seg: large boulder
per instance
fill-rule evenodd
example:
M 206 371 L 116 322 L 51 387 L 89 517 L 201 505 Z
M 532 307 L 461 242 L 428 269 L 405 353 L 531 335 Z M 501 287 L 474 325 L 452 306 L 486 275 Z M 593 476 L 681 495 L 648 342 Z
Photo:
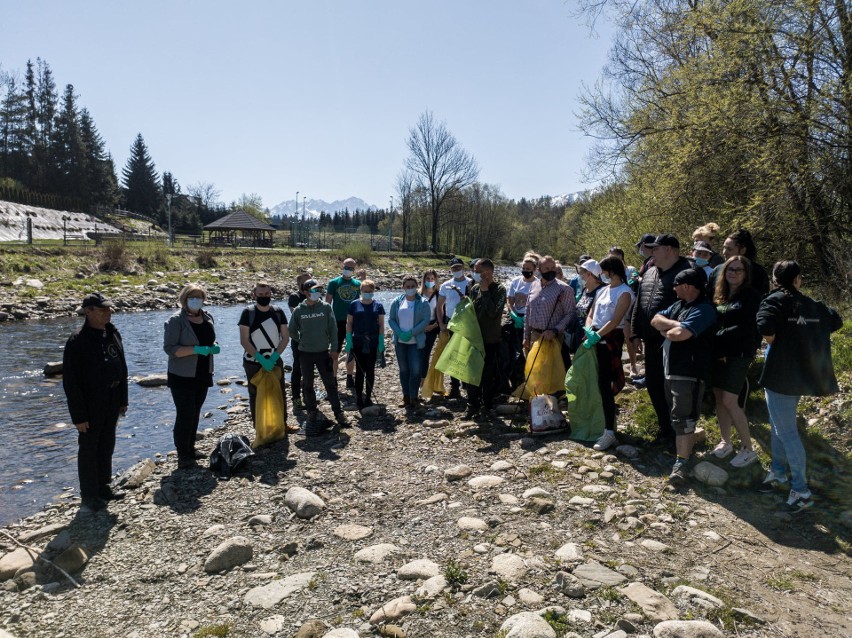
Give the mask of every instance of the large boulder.
M 544 618 L 538 614 L 533 612 L 523 612 L 509 617 L 501 626 L 500 630 L 506 638 L 556 638 L 556 632 Z
M 289 488 L 285 496 L 285 505 L 293 511 L 300 518 L 309 519 L 314 517 L 321 513 L 325 508 L 325 502 L 318 496 L 312 492 L 302 487 L 296 486 Z
M 213 550 L 204 563 L 204 570 L 208 573 L 214 573 L 228 570 L 248 562 L 253 557 L 253 549 L 251 543 L 247 538 L 241 536 L 237 536 L 224 541 Z

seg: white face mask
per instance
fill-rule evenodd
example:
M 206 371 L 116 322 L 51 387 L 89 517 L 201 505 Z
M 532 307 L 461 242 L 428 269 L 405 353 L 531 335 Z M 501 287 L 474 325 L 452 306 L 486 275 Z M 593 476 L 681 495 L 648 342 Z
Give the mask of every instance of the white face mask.
M 196 312 L 202 309 L 203 303 L 203 299 L 194 297 L 187 299 L 187 306 L 190 311 Z
M 473 276 L 474 283 L 475 282 L 479 283 L 481 280 L 481 273 L 474 272 L 472 276 Z
M 343 268 L 342 273 L 343 277 L 347 278 L 351 278 L 354 274 L 354 270 L 352 269 L 347 268 Z
M 311 291 L 310 294 L 310 299 L 313 301 L 320 301 L 323 297 L 323 293 L 320 291 Z
M 602 282 L 606 284 L 608 284 L 610 283 L 610 279 L 605 273 L 601 273 L 601 275 L 600 277 Z
M 455 280 L 460 280 L 464 279 L 465 275 L 463 270 L 458 270 L 460 271 L 452 271 L 452 275 Z
M 408 297 L 413 297 L 417 294 L 417 289 L 415 288 L 404 288 L 405 295 Z

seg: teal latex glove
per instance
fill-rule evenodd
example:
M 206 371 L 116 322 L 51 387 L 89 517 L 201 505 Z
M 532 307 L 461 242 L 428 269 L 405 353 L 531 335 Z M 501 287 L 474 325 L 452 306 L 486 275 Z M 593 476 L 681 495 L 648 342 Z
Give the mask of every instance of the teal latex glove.
M 586 338 L 583 344 L 585 348 L 590 349 L 596 345 L 601 339 L 600 333 L 595 332 L 592 328 L 587 326 L 583 328 L 586 335 Z
M 259 352 L 255 352 L 254 358 L 261 366 L 265 371 L 271 371 L 272 367 L 274 366 L 274 362 L 269 358 Z
M 524 327 L 524 323 L 525 317 L 514 312 L 515 311 L 510 311 L 510 315 L 513 321 L 514 326 L 516 329 L 520 329 Z
M 217 355 L 222 351 L 220 347 L 217 343 L 213 343 L 215 344 L 209 347 L 210 353 L 210 354 Z
M 385 342 L 384 335 L 380 335 L 379 338 L 377 348 L 377 352 L 380 353 L 384 353 L 386 347 Z
M 195 345 L 194 348 L 194 353 L 197 355 L 202 355 L 206 356 L 210 354 L 211 348 L 208 346 L 203 346 Z
M 347 331 L 345 338 L 345 352 L 351 352 L 353 349 L 353 340 L 352 333 L 348 332 Z
M 278 351 L 274 351 L 269 357 L 269 359 L 271 362 L 270 370 L 277 363 L 280 358 L 280 354 Z
M 408 342 L 413 337 L 412 332 L 408 331 L 401 331 L 398 335 L 399 341 L 404 342 Z

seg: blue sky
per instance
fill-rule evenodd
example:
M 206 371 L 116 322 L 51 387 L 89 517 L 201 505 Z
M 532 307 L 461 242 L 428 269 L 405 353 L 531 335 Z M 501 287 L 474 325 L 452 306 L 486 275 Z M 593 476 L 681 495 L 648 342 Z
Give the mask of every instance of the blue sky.
M 159 171 L 171 171 L 183 186 L 202 181 L 215 183 L 226 203 L 245 193 L 259 193 L 268 207 L 299 195 L 330 201 L 356 195 L 377 206 L 386 206 L 404 161 L 408 131 L 423 111 L 430 108 L 480 164 L 482 181 L 498 185 L 509 198 L 579 191 L 591 185 L 582 181 L 582 168 L 591 141 L 580 132 L 575 116 L 582 83 L 595 84 L 605 62 L 611 36 L 608 24 L 599 23 L 594 34 L 576 14 L 573 0 L 342 1 L 308 0 L 301 2 L 150 1 L 141 2 L 2 0 L 5 18 L 0 29 L 0 63 L 3 69 L 23 71 L 27 59 L 43 58 L 49 62 L 60 89 L 70 82 L 90 111 L 121 171 L 136 133 L 141 131 Z

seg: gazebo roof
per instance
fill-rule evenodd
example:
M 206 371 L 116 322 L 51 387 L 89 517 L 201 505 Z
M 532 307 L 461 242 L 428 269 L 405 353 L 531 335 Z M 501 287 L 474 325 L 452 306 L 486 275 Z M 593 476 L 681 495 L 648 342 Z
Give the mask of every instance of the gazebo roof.
M 258 231 L 268 231 L 275 232 L 276 228 L 258 219 L 247 212 L 242 210 L 237 210 L 204 226 L 204 230 L 235 230 Z

